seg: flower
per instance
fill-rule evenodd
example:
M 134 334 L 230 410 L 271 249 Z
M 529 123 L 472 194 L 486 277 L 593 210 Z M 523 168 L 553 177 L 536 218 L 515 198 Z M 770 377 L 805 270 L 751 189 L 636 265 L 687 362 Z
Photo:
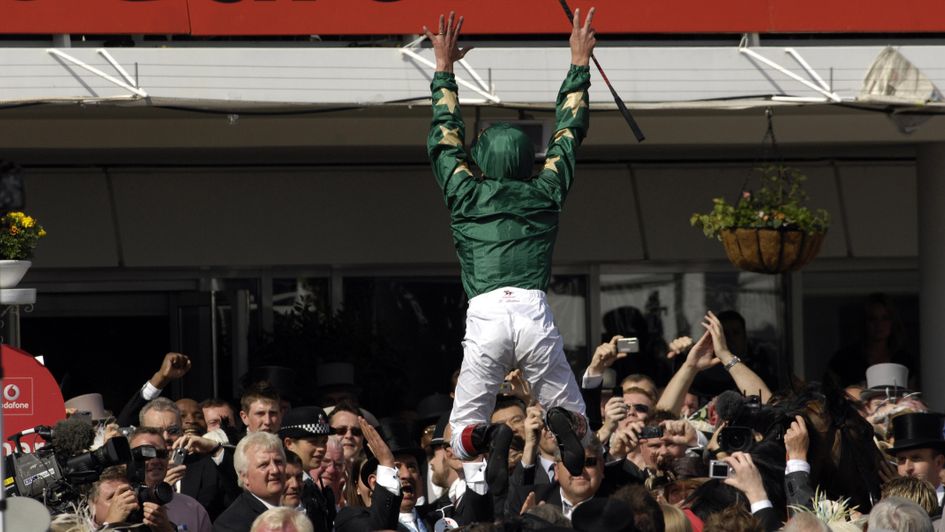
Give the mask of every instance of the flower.
M 47 233 L 44 228 L 40 226 L 35 218 L 18 211 L 13 211 L 0 216 L 0 259 L 15 260 L 23 260 L 31 258 L 39 239 L 45 237 Z
M 713 198 L 713 209 L 708 213 L 694 213 L 690 219 L 691 225 L 701 227 L 706 237 L 714 237 L 721 240 L 721 231 L 730 229 L 743 228 L 793 229 L 813 233 L 825 233 L 829 225 L 829 215 L 822 209 L 813 210 L 806 206 L 807 196 L 801 185 L 806 177 L 794 168 L 775 165 L 755 169 L 760 173 L 761 188 L 755 191 L 742 190 L 734 204 L 729 203 L 723 198 Z

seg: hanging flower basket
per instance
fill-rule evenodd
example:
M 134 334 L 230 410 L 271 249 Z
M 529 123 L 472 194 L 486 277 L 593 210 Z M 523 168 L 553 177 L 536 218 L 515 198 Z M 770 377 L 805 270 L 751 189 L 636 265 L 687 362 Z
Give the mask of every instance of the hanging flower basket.
M 817 256 L 826 233 L 808 233 L 800 230 L 755 228 L 724 229 L 719 233 L 727 256 L 734 266 L 743 270 L 759 273 L 774 274 L 794 271 L 798 271 Z
M 716 238 L 722 242 L 729 260 L 740 269 L 753 272 L 773 274 L 799 270 L 815 258 L 821 248 L 829 223 L 829 216 L 823 209 L 813 210 L 804 205 L 807 197 L 801 186 L 806 177 L 793 168 L 776 165 L 760 168 L 762 187 L 755 193 L 744 189 L 734 205 L 723 198 L 714 198 L 712 211 L 704 214 L 696 213 L 691 218 L 692 225 L 701 227 L 707 237 Z

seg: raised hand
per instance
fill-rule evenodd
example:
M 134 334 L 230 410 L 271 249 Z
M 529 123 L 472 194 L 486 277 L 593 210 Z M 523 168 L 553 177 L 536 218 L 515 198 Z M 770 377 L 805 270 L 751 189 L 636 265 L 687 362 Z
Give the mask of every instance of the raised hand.
M 621 353 L 617 351 L 617 340 L 624 338 L 619 335 L 613 337 L 610 341 L 602 344 L 596 348 L 591 361 L 588 367 L 588 376 L 599 376 L 617 360 L 626 357 L 628 353 Z
M 712 346 L 716 356 L 726 362 L 733 356 L 728 348 L 721 322 L 714 313 L 708 311 L 704 319 L 702 324 L 706 329 L 709 334 L 711 334 Z
M 807 461 L 807 455 L 809 444 L 809 437 L 804 418 L 798 414 L 785 433 L 784 440 L 788 459 Z
M 765 490 L 760 472 L 754 464 L 750 454 L 741 452 L 736 452 L 723 460 L 733 467 L 734 474 L 723 480 L 724 483 L 736 488 L 743 492 L 748 499 L 750 503 L 758 502 L 767 499 L 767 495 Z
M 569 40 L 572 56 L 571 64 L 578 66 L 585 66 L 589 65 L 591 55 L 596 44 L 595 31 L 591 27 L 591 23 L 596 9 L 592 7 L 589 11 L 583 25 L 581 25 L 580 20 L 581 10 L 578 8 L 574 10 L 572 24 L 572 32 Z
M 671 359 L 683 352 L 694 344 L 691 337 L 683 336 L 674 339 L 670 342 L 668 347 L 667 358 Z
M 374 427 L 369 424 L 363 417 L 359 417 L 358 420 L 365 442 L 377 459 L 379 464 L 384 466 L 393 468 L 395 463 L 393 455 L 389 447 Z
M 436 62 L 436 71 L 453 72 L 453 64 L 462 59 L 472 48 L 459 49 L 457 42 L 464 19 L 461 15 L 454 24 L 455 12 L 451 11 L 448 20 L 441 14 L 438 23 L 438 31 L 435 35 L 427 26 L 423 26 L 423 32 L 433 45 Z
M 716 355 L 714 348 L 714 337 L 708 330 L 690 350 L 687 356 L 686 362 L 684 364 L 698 371 L 703 371 L 721 363 L 721 361 Z
M 171 352 L 166 354 L 163 360 L 160 368 L 152 377 L 150 381 L 152 385 L 159 389 L 163 389 L 174 380 L 178 380 L 188 373 L 191 368 L 191 362 L 188 356 L 180 353 Z

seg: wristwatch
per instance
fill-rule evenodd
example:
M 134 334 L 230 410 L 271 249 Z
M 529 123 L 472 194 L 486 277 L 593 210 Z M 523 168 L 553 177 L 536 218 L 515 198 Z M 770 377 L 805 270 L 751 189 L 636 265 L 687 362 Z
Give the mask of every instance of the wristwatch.
M 735 365 L 741 363 L 741 359 L 737 356 L 733 355 L 731 360 L 723 366 L 726 371 L 730 371 Z

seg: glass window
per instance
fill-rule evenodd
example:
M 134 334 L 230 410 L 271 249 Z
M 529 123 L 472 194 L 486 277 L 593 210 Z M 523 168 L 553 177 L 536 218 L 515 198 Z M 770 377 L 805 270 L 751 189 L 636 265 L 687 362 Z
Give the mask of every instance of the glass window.
M 641 350 L 640 354 L 629 356 L 617 366 L 618 378 L 630 373 L 642 372 L 650 375 L 662 386 L 668 381 L 675 369 L 665 357 L 668 343 L 676 337 L 689 336 L 695 341 L 705 332 L 701 324 L 707 309 L 720 314 L 729 339 L 729 350 L 746 360 L 750 360 L 753 368 L 772 386 L 777 386 L 778 355 L 784 335 L 784 311 L 779 277 L 745 272 L 724 272 L 720 273 L 609 273 L 601 275 L 601 341 L 609 341 L 613 335 L 634 336 L 639 339 Z M 745 327 L 741 329 L 737 315 L 744 319 Z

